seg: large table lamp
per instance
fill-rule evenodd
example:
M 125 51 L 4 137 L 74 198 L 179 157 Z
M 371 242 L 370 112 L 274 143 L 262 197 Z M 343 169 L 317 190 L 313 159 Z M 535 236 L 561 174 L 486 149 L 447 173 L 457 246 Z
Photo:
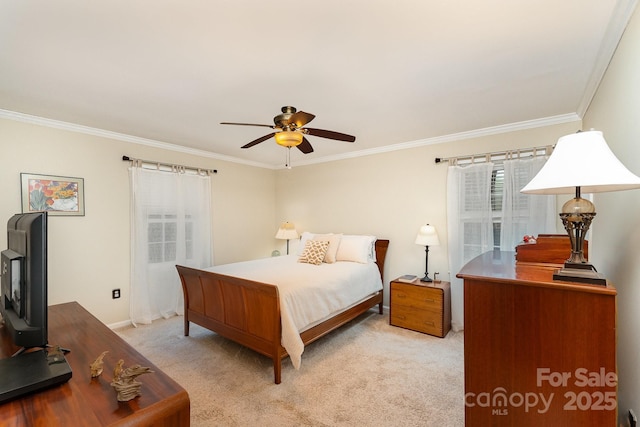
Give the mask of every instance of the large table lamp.
M 294 225 L 288 222 L 284 222 L 279 228 L 275 236 L 276 239 L 282 239 L 287 241 L 286 245 L 287 251 L 287 256 L 289 253 L 289 240 L 293 239 L 297 239 L 299 237 Z
M 433 280 L 429 277 L 428 272 L 428 262 L 429 246 L 435 246 L 440 245 L 436 228 L 428 224 L 420 228 L 415 240 L 415 244 L 425 246 L 425 276 L 420 280 L 423 282 L 432 282 Z
M 559 215 L 570 238 L 571 254 L 562 268 L 554 273 L 553 279 L 602 285 L 606 285 L 606 280 L 584 257 L 583 248 L 586 234 L 596 213 L 592 202 L 581 197 L 581 193 L 592 193 L 624 190 L 640 188 L 640 178 L 628 170 L 617 158 L 609 148 L 601 132 L 592 130 L 568 135 L 559 139 L 551 155 L 541 170 L 520 192 L 530 194 L 575 194 L 575 197 L 565 203 Z

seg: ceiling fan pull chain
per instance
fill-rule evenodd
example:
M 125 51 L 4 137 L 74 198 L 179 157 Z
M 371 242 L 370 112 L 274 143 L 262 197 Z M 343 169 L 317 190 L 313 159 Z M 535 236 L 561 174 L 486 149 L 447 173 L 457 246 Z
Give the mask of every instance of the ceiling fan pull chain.
M 290 155 L 291 147 L 285 147 L 287 148 L 286 161 L 286 167 L 287 169 L 291 169 Z

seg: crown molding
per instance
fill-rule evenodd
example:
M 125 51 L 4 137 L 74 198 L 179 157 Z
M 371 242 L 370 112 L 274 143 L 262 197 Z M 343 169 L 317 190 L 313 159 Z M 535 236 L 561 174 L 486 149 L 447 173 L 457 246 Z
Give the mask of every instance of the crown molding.
M 519 122 L 435 137 L 369 149 L 350 152 L 332 156 L 326 156 L 311 160 L 301 160 L 296 162 L 296 167 L 348 159 L 437 144 L 474 138 L 559 124 L 582 120 L 576 112 L 549 117 Z M 222 155 L 203 150 L 194 149 L 174 144 L 129 135 L 61 121 L 0 109 L 0 118 L 23 122 L 43 126 L 101 137 L 199 156 L 235 163 L 275 170 L 280 169 L 285 169 L 285 166 L 277 166 L 245 160 L 234 157 Z
M 265 168 L 273 168 L 272 166 L 262 163 L 245 160 L 208 151 L 190 148 L 174 144 L 105 130 L 63 121 L 55 120 L 7 110 L 0 109 L 0 118 L 6 119 L 53 128 L 100 137 L 158 148 L 188 154 L 230 162 Z
M 297 161 L 295 166 L 301 166 L 328 162 L 353 158 L 419 147 L 481 137 L 536 128 L 561 124 L 581 121 L 581 119 L 575 112 L 566 114 L 502 125 L 435 137 L 369 149 L 357 151 L 305 161 Z M 284 167 L 278 167 L 278 169 L 284 169 Z
M 582 99 L 577 109 L 578 116 L 582 118 L 586 113 L 594 97 L 605 74 L 637 5 L 638 0 L 618 0 L 614 9 L 598 52 L 595 64 L 585 88 Z

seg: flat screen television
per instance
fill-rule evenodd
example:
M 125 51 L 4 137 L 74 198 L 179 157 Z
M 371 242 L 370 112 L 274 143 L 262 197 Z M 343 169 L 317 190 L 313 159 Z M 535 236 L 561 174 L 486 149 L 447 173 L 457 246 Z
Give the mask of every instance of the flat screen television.
M 7 238 L 8 248 L 1 252 L 0 259 L 1 287 L 1 296 L 0 311 L 4 324 L 10 335 L 15 345 L 24 349 L 39 347 L 46 347 L 48 339 L 48 328 L 47 321 L 48 317 L 47 258 L 47 212 L 42 212 L 16 214 L 9 219 L 7 225 Z

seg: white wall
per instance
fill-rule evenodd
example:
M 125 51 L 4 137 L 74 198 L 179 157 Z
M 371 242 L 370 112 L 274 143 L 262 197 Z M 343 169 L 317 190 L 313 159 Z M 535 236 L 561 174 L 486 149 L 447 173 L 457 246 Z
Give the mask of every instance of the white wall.
M 597 215 L 593 222 L 592 259 L 596 268 L 615 284 L 618 291 L 618 336 L 619 414 L 623 417 L 630 408 L 640 415 L 640 371 L 638 359 L 640 352 L 640 309 L 640 203 L 640 189 L 621 192 L 596 194 L 594 199 Z M 640 120 L 638 114 L 640 108 L 640 13 L 636 11 L 628 26 L 596 95 L 584 119 L 585 128 L 593 128 L 602 131 L 611 149 L 631 171 L 640 176 Z
M 321 164 L 297 167 L 277 171 L 277 191 L 276 216 L 282 221 L 287 220 L 294 223 L 298 231 L 325 232 L 340 232 L 352 234 L 368 233 L 390 240 L 385 272 L 385 304 L 388 305 L 388 282 L 403 274 L 424 275 L 425 247 L 415 245 L 414 241 L 420 226 L 428 223 L 436 227 L 442 246 L 429 248 L 429 273 L 439 272 L 441 280 L 448 280 L 458 272 L 449 272 L 448 261 L 446 195 L 447 163 L 435 164 L 435 157 L 447 157 L 556 144 L 558 138 L 582 128 L 580 121 L 545 127 L 506 133 L 373 155 Z M 458 328 L 462 328 L 462 288 L 456 286 L 452 292 L 454 320 Z
M 77 301 L 103 322 L 110 324 L 129 320 L 129 288 L 130 248 L 128 163 L 121 160 L 123 155 L 138 158 L 216 169 L 220 172 L 212 177 L 214 259 L 216 264 L 269 256 L 275 243 L 275 178 L 272 170 L 242 165 L 58 129 L 4 119 L 0 119 L 0 192 L 2 199 L 0 206 L 0 248 L 6 248 L 5 225 L 10 216 L 21 211 L 20 172 L 77 177 L 84 178 L 85 200 L 85 217 L 53 216 L 49 218 L 49 304 Z M 114 300 L 110 297 L 113 288 L 122 289 L 122 298 Z

